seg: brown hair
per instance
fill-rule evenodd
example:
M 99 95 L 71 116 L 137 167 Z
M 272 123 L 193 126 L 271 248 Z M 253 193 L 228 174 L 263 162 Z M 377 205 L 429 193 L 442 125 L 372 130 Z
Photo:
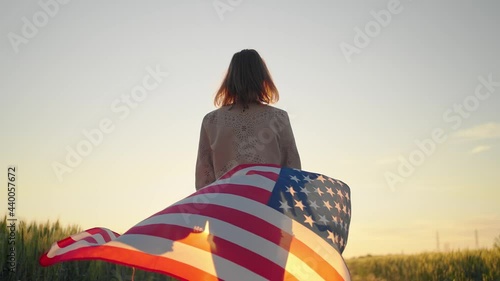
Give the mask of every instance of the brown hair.
M 228 70 L 222 83 L 215 96 L 214 103 L 217 106 L 233 105 L 237 103 L 242 105 L 246 109 L 250 103 L 264 103 L 268 104 L 277 102 L 279 98 L 279 93 L 272 79 L 268 69 L 264 61 L 256 51 L 252 49 L 246 49 L 234 54 L 231 60 Z

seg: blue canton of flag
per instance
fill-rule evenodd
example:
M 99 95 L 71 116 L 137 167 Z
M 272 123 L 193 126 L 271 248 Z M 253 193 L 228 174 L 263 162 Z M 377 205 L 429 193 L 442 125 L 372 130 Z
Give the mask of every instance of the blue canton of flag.
M 295 220 L 314 232 L 336 248 L 341 253 L 344 251 L 347 241 L 351 216 L 351 210 L 350 189 L 348 185 L 338 180 L 318 174 L 294 169 L 282 169 L 279 180 L 278 180 L 268 203 L 269 206 Z

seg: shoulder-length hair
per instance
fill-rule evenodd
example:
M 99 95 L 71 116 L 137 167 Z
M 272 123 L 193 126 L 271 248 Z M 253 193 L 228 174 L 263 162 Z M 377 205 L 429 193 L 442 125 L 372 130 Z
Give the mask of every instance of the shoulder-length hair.
M 268 69 L 264 61 L 258 53 L 258 52 L 252 49 L 246 49 L 234 54 L 231 60 L 228 70 L 222 83 L 215 96 L 214 103 L 218 107 L 227 105 L 240 104 L 245 108 L 248 108 L 248 104 L 253 103 L 264 103 L 268 104 L 277 102 L 279 98 L 279 93 L 272 79 Z

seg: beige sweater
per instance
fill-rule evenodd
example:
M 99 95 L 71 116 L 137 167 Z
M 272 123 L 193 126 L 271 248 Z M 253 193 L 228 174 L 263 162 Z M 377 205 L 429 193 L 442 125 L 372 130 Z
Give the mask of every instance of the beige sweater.
M 288 115 L 286 111 L 264 104 L 252 104 L 245 110 L 240 106 L 224 106 L 207 114 L 203 119 L 201 128 L 196 168 L 195 187 L 199 189 L 213 182 L 232 168 L 240 164 L 274 164 L 294 168 L 301 169 L 301 163 Z

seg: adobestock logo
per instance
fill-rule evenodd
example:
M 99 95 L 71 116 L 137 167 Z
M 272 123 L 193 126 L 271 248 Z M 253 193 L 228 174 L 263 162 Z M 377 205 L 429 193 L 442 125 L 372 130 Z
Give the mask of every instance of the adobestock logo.
M 242 0 L 223 0 L 225 1 L 219 0 L 214 0 L 212 4 L 218 16 L 221 21 L 224 21 L 224 14 L 228 12 L 231 12 L 244 1 Z
M 58 14 L 60 10 L 60 5 L 64 5 L 70 2 L 70 0 L 40 0 L 38 3 L 41 9 L 33 14 L 30 20 L 26 17 L 22 17 L 21 20 L 23 23 L 21 30 L 20 35 L 13 32 L 9 32 L 7 36 L 15 53 L 19 53 L 19 46 L 22 44 L 27 44 L 38 34 L 40 29 L 44 27 L 48 24 L 50 18 L 54 18 Z
M 107 134 L 112 133 L 115 129 L 115 122 L 110 118 L 101 118 L 98 124 L 97 128 L 82 131 L 83 139 L 77 142 L 74 147 L 67 145 L 65 148 L 67 152 L 63 163 L 56 161 L 52 162 L 52 168 L 59 182 L 62 182 L 64 174 L 73 172 L 78 166 L 82 164 L 84 159 L 92 153 L 95 147 L 99 146 L 104 140 Z M 136 108 L 148 97 L 150 93 L 158 88 L 165 78 L 170 74 L 161 70 L 158 64 L 155 69 L 148 67 L 146 69 L 147 74 L 142 78 L 142 83 L 136 85 L 130 90 L 130 94 L 124 94 L 112 101 L 110 108 L 111 112 L 117 114 L 118 120 L 125 120 L 130 114 Z
M 448 137 L 444 129 L 439 127 L 433 129 L 430 137 L 423 140 L 415 140 L 416 149 L 412 150 L 407 157 L 399 155 L 397 160 L 398 166 L 396 172 L 386 171 L 384 175 L 387 184 L 393 192 L 397 185 L 405 182 L 409 177 L 413 175 L 417 168 L 425 163 L 426 160 L 434 154 L 439 144 L 445 143 Z M 479 108 L 480 104 L 490 98 L 495 91 L 500 87 L 500 82 L 494 82 L 492 72 L 487 77 L 479 76 L 478 79 L 479 83 L 475 87 L 474 93 L 465 97 L 461 103 L 454 105 L 443 112 L 442 117 L 444 122 L 451 125 L 452 130 L 456 130 L 460 128 L 464 120 L 472 116 L 471 112 L 475 112 Z
M 374 19 L 365 24 L 364 29 L 362 29 L 356 26 L 354 29 L 355 34 L 353 40 L 353 45 L 346 42 L 341 42 L 339 46 L 344 56 L 348 63 L 352 61 L 351 57 L 355 54 L 360 54 L 362 49 L 366 48 L 371 42 L 373 38 L 379 36 L 383 28 L 385 28 L 392 22 L 393 16 L 401 13 L 404 9 L 399 0 L 390 0 L 387 4 L 387 8 L 376 12 L 372 10 L 370 13 Z

